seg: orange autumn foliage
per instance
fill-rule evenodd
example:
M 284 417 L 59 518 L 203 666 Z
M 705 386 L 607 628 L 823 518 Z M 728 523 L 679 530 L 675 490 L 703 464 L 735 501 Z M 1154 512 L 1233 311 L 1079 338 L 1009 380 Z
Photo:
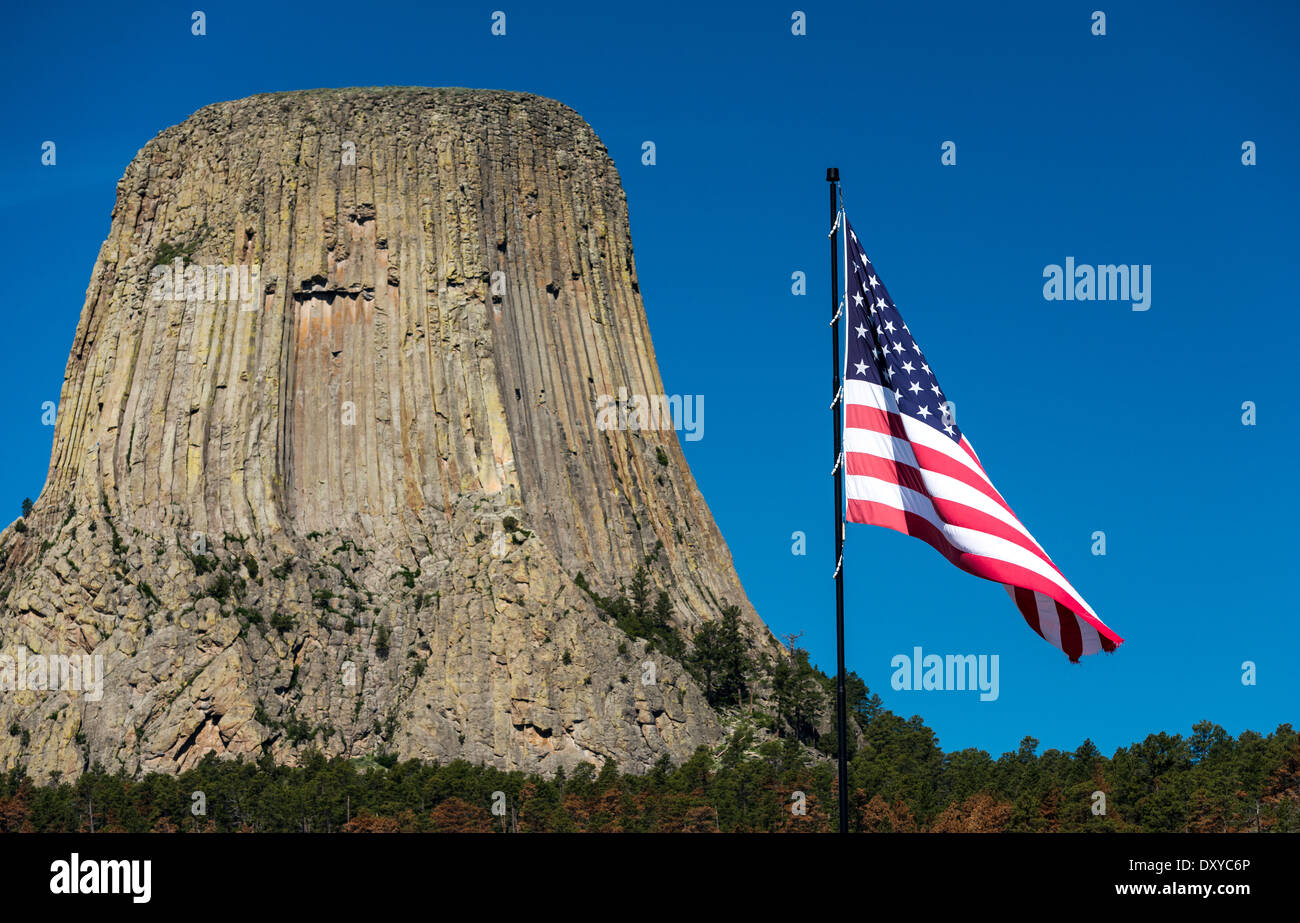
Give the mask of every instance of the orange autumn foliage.
M 979 792 L 959 804 L 953 803 L 938 816 L 930 827 L 930 832 L 941 833 L 998 833 L 1006 829 L 1014 813 L 1013 804 L 999 800 L 987 792 Z

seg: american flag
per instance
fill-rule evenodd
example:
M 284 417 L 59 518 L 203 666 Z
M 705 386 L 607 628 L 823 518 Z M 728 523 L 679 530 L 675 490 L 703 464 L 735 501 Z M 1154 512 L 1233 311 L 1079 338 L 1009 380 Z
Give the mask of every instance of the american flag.
M 1031 628 L 1076 663 L 1082 655 L 1113 650 L 1124 640 L 1104 624 L 1061 573 L 996 490 L 957 423 L 953 409 L 920 348 L 872 266 L 845 216 L 845 308 L 847 345 L 843 392 L 844 466 L 848 521 L 887 527 L 924 540 L 964 571 L 1002 584 Z

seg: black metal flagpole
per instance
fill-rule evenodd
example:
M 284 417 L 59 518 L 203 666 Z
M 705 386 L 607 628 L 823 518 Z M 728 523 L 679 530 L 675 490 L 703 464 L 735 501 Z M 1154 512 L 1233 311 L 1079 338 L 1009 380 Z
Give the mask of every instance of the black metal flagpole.
M 836 688 L 839 833 L 848 833 L 847 729 L 844 624 L 843 558 L 844 530 L 843 516 L 844 496 L 841 415 L 840 314 L 841 306 L 838 276 L 839 226 L 838 188 L 839 172 L 837 167 L 829 167 L 826 174 L 829 190 L 830 213 L 833 224 L 830 237 L 831 275 L 832 343 L 833 347 L 832 418 L 834 449 L 835 553 L 837 664 L 837 679 Z

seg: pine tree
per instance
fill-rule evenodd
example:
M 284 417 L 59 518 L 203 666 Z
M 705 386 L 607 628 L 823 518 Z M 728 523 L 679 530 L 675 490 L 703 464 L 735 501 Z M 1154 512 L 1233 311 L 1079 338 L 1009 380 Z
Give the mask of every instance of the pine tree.
M 630 585 L 631 603 L 631 611 L 638 625 L 643 627 L 647 626 L 650 609 L 650 598 L 649 575 L 644 566 L 639 566 L 634 574 Z
M 652 628 L 657 631 L 669 629 L 672 610 L 671 602 L 667 591 L 659 591 L 652 613 Z
M 696 634 L 693 650 L 686 663 L 704 688 L 706 698 L 713 707 L 722 707 L 739 704 L 748 690 L 748 679 L 751 663 L 739 624 L 740 610 L 733 605 L 723 608 L 722 617 L 719 621 L 706 623 Z
M 440 803 L 432 812 L 433 828 L 438 832 L 457 833 L 455 832 L 486 833 L 493 831 L 492 817 L 486 808 L 478 805 L 472 805 L 460 798 L 452 796 Z
M 825 703 L 825 696 L 809 660 L 807 651 L 796 648 L 792 656 L 777 659 L 771 670 L 772 687 L 779 721 L 789 728 L 798 741 L 808 741 L 816 736 L 815 723 Z

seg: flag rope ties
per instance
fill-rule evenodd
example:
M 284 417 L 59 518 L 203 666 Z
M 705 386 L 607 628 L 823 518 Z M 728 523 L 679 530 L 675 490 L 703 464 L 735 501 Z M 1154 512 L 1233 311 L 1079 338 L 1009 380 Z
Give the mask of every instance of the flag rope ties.
M 828 322 L 828 326 L 832 326 L 839 320 L 843 313 L 844 307 L 844 301 L 841 299 L 838 306 L 836 315 Z

